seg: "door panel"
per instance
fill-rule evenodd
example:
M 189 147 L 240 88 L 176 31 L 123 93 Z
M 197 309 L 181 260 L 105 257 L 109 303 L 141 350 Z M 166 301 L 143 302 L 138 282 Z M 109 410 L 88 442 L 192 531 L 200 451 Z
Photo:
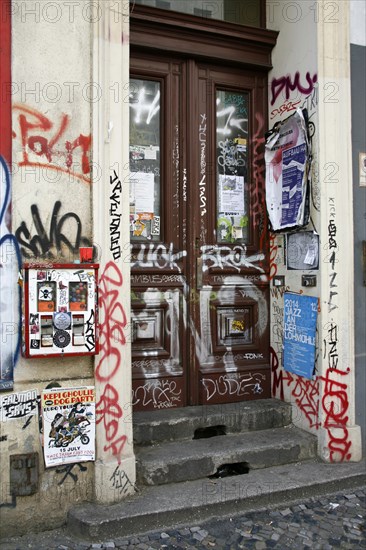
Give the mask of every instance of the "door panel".
M 216 403 L 270 397 L 268 294 L 266 220 L 262 194 L 263 136 L 259 138 L 258 125 L 265 115 L 266 74 L 227 68 L 176 57 L 136 54 L 131 58 L 130 123 L 132 282 L 132 345 L 134 405 L 136 409 L 158 409 L 202 403 Z
M 199 209 L 195 231 L 200 240 L 199 250 L 196 249 L 197 280 L 190 282 L 199 288 L 200 299 L 195 308 L 195 326 L 199 327 L 201 343 L 196 358 L 196 374 L 192 380 L 191 394 L 198 390 L 198 398 L 200 403 L 216 403 L 270 396 L 270 380 L 268 347 L 269 329 L 269 317 L 268 312 L 269 292 L 266 274 L 265 210 L 261 212 L 263 224 L 258 224 L 258 216 L 253 215 L 258 183 L 253 168 L 258 161 L 259 149 L 253 138 L 256 121 L 256 114 L 265 112 L 261 90 L 265 85 L 265 78 L 236 69 L 223 69 L 201 64 L 198 68 L 199 103 L 198 124 L 200 155 L 197 163 L 204 189 L 210 196 L 208 209 L 204 208 L 205 199 L 200 184 Z M 204 131 L 205 145 L 201 138 Z
M 135 56 L 131 63 L 130 102 L 130 231 L 132 247 L 131 261 L 132 307 L 131 327 L 132 343 L 133 404 L 136 409 L 156 409 L 182 406 L 187 403 L 186 364 L 185 328 L 183 324 L 183 307 L 186 284 L 186 238 L 184 224 L 186 217 L 181 181 L 181 140 L 180 133 L 182 113 L 175 108 L 181 96 L 181 85 L 186 66 L 180 61 Z

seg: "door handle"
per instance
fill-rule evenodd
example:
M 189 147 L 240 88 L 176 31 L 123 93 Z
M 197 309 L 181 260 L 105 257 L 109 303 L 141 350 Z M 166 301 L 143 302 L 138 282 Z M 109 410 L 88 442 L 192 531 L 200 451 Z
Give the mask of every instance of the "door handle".
M 200 257 L 196 259 L 196 287 L 198 288 L 202 288 L 203 282 L 203 261 L 202 257 Z

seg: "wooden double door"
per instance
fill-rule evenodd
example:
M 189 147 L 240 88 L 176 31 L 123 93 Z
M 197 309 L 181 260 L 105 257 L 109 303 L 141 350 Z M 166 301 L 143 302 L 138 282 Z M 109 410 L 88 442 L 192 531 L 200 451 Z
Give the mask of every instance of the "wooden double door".
M 253 70 L 201 57 L 143 47 L 131 47 L 130 112 L 130 232 L 132 247 L 131 259 L 133 404 L 136 410 L 164 409 L 196 404 L 215 404 L 270 397 L 269 333 L 268 235 L 264 199 L 264 138 L 266 114 L 267 70 Z

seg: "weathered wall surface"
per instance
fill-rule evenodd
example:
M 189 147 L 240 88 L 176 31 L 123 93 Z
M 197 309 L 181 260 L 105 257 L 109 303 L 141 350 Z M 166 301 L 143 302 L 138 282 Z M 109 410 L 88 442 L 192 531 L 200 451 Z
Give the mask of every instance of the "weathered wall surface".
M 308 229 L 319 235 L 319 269 L 312 272 L 317 278 L 317 285 L 308 293 L 318 298 L 317 358 L 315 375 L 312 380 L 296 376 L 282 370 L 283 314 L 282 292 L 288 291 L 306 294 L 308 290 L 301 285 L 301 271 L 290 272 L 287 264 L 299 251 L 288 248 L 284 258 L 278 254 L 283 250 L 284 243 L 281 236 L 273 236 L 271 250 L 272 278 L 277 272 L 285 276 L 285 287 L 272 289 L 272 357 L 273 395 L 293 403 L 295 423 L 318 435 L 318 453 L 326 461 L 334 462 L 361 459 L 359 426 L 355 425 L 355 394 L 353 288 L 349 267 L 353 262 L 352 205 L 352 192 L 350 162 L 351 150 L 349 36 L 349 4 L 344 2 L 322 3 L 311 3 L 268 2 L 268 25 L 281 31 L 273 61 L 274 69 L 270 78 L 270 122 L 286 116 L 297 107 L 307 107 L 312 125 L 313 161 L 310 223 Z M 342 219 L 350 220 L 346 227 L 342 223 Z
M 91 67 L 92 27 L 94 14 L 80 2 L 71 9 L 67 2 L 12 2 L 11 9 L 12 64 L 12 83 L 5 86 L 12 103 L 12 148 L 12 160 L 7 180 L 3 176 L 6 169 L 2 164 L 2 208 L 12 202 L 12 209 L 5 209 L 6 217 L 2 216 L 2 235 L 11 231 L 16 238 L 23 262 L 41 261 L 46 267 L 50 261 L 71 262 L 79 258 L 79 247 L 93 242 L 91 206 L 92 173 L 91 164 L 91 112 L 98 90 L 92 83 Z M 93 496 L 93 463 L 61 465 L 55 468 L 45 469 L 40 434 L 38 403 L 31 397 L 27 405 L 33 414 L 22 417 L 9 419 L 2 416 L 0 441 L 1 487 L 0 503 L 1 527 L 5 532 L 20 532 L 27 529 L 42 529 L 60 524 L 70 504 Z M 90 357 L 55 359 L 26 359 L 14 352 L 18 335 L 19 311 L 17 294 L 19 268 L 15 242 L 7 240 L 7 257 L 1 256 L 8 275 L 7 280 L 1 279 L 1 295 L 13 310 L 14 323 L 12 339 L 7 340 L 16 360 L 13 373 L 14 387 L 10 393 L 1 393 L 2 398 L 13 393 L 35 390 L 38 397 L 44 388 L 56 383 L 63 387 L 86 385 L 94 385 L 93 364 Z M 39 484 L 34 494 L 27 496 L 13 496 L 10 489 L 10 459 L 16 454 L 37 453 L 39 463 Z M 4 180 L 9 182 L 10 186 L 5 205 Z M 13 288 L 13 301 L 9 299 L 9 285 Z M 9 11 L 2 10 L 2 18 L 9 18 Z
M 267 11 L 267 27 L 280 32 L 272 60 L 274 68 L 269 75 L 269 127 L 291 115 L 297 108 L 307 108 L 313 134 L 312 143 L 313 152 L 311 208 L 310 224 L 304 230 L 319 234 L 320 196 L 317 155 L 318 97 L 316 15 L 308 3 L 268 2 Z M 303 251 L 300 245 L 286 249 L 286 234 L 282 233 L 276 234 L 272 233 L 270 240 L 271 317 L 271 353 L 272 375 L 272 396 L 292 402 L 294 422 L 299 426 L 315 433 L 319 424 L 319 383 L 316 378 L 311 380 L 286 371 L 282 368 L 284 328 L 283 324 L 284 310 L 284 301 L 283 296 L 285 292 L 293 292 L 313 296 L 319 296 L 320 269 L 312 270 L 291 270 L 286 267 L 288 257 L 294 263 L 300 260 Z M 311 273 L 317 277 L 317 286 L 308 289 L 302 286 L 301 275 Z M 273 286 L 273 280 L 276 275 L 285 276 L 285 286 L 277 287 Z
M 113 2 L 38 2 L 27 0 L 9 5 L 2 15 L 11 25 L 12 48 L 11 79 L 7 77 L 4 90 L 12 103 L 12 123 L 7 130 L 12 133 L 12 163 L 1 160 L 1 262 L 1 294 L 8 323 L 2 337 L 7 343 L 2 348 L 1 365 L 9 376 L 0 396 L 0 469 L 1 483 L 0 506 L 2 534 L 50 528 L 65 522 L 68 507 L 83 500 L 114 502 L 134 491 L 135 465 L 132 442 L 130 345 L 129 338 L 130 296 L 128 178 L 128 101 L 125 101 L 129 78 L 129 3 L 125 1 Z M 25 284 L 19 276 L 21 263 L 41 264 L 45 271 L 54 263 L 79 265 L 82 246 L 94 246 L 94 261 L 99 263 L 99 354 L 95 356 L 29 359 L 20 354 L 19 328 L 26 322 L 20 308 L 19 290 Z M 57 466 L 45 468 L 43 455 L 40 396 L 42 391 L 57 386 L 65 388 L 95 387 L 96 458 L 90 462 L 61 463 Z M 28 465 L 33 484 L 28 495 L 12 493 L 11 484 L 10 464 L 16 455 L 29 454 L 16 462 L 20 474 Z M 34 477 L 34 466 L 39 463 L 39 475 Z

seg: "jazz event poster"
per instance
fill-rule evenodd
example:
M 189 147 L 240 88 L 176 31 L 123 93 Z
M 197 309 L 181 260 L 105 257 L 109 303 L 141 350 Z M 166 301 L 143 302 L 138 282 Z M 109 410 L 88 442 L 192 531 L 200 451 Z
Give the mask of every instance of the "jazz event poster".
M 41 402 L 43 421 L 43 442 L 45 463 L 46 467 L 95 460 L 95 387 L 60 388 L 42 391 Z

